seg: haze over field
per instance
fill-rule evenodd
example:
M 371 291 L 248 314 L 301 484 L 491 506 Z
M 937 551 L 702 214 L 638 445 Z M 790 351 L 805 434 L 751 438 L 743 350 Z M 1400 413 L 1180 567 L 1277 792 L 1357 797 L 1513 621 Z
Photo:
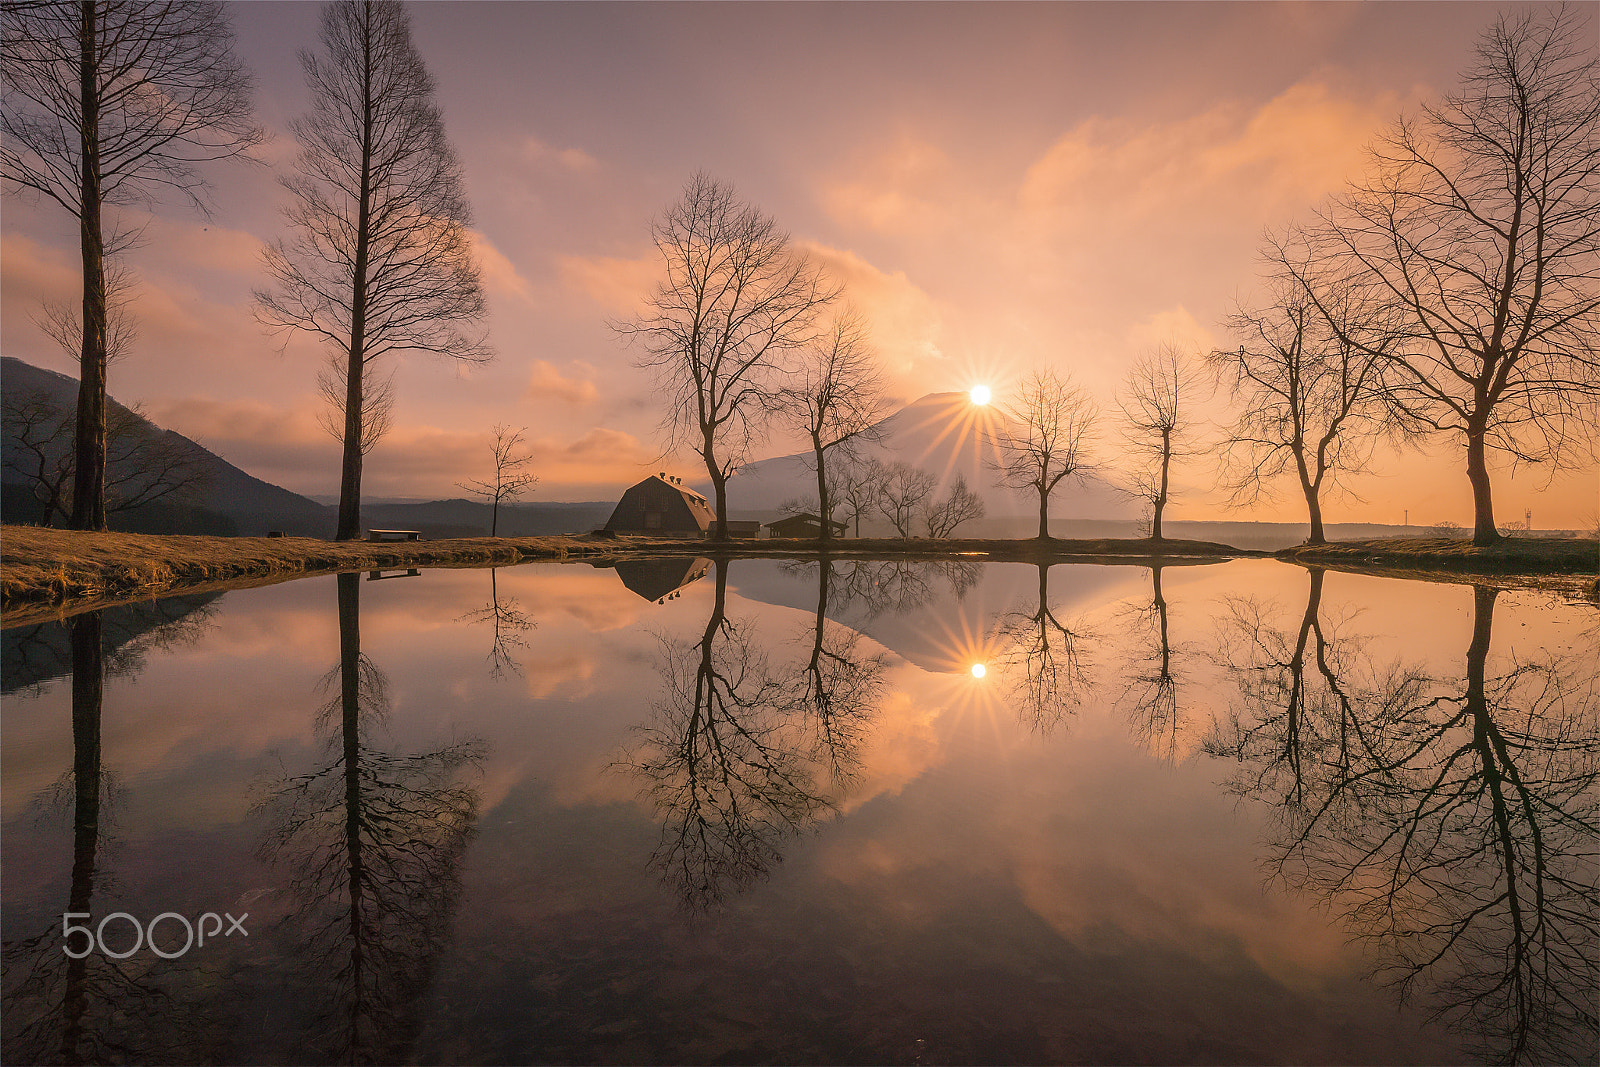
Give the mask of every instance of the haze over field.
M 1299 219 L 1364 168 L 1364 146 L 1400 113 L 1454 89 L 1482 31 L 1506 5 L 1455 4 L 750 5 L 419 4 L 412 6 L 416 42 L 437 84 L 447 133 L 462 157 L 497 361 L 465 370 L 428 358 L 399 358 L 393 428 L 365 462 L 366 497 L 448 497 L 485 466 L 491 424 L 529 425 L 541 500 L 601 500 L 664 465 L 697 482 L 704 473 L 693 455 L 661 458 L 659 392 L 607 323 L 636 315 L 659 274 L 648 225 L 697 169 L 731 182 L 845 283 L 870 325 L 895 408 L 925 395 L 989 385 L 1002 403 L 1025 370 L 1040 363 L 1067 370 L 1106 405 L 1132 359 L 1162 340 L 1202 349 L 1229 344 L 1222 319 L 1256 288 L 1261 229 Z M 296 50 L 317 43 L 317 4 L 232 4 L 238 51 L 256 78 L 256 115 L 272 134 L 260 168 L 217 168 L 209 219 L 169 207 L 145 220 L 144 242 L 127 257 L 138 278 L 139 343 L 110 369 L 109 391 L 258 477 L 306 495 L 337 492 L 340 448 L 319 426 L 321 347 L 266 336 L 251 315 L 250 291 L 265 284 L 260 252 L 283 231 L 277 180 L 299 151 L 287 125 L 309 105 Z M 80 288 L 76 225 L 57 208 L 7 196 L 0 275 L 0 350 L 75 377 L 78 368 L 31 321 L 42 300 L 73 302 Z M 1439 444 L 1432 454 L 1400 455 L 1352 483 L 1362 500 L 1328 501 L 1329 521 L 1470 521 L 1473 507 L 1458 448 Z M 1597 469 L 1592 463 L 1551 480 L 1541 468 L 1495 471 L 1496 513 L 1550 529 L 1593 521 Z M 1224 509 L 1205 459 L 1177 466 L 1171 519 L 1302 518 L 1293 489 L 1247 513 Z M 784 457 L 803 443 L 778 436 L 755 454 Z

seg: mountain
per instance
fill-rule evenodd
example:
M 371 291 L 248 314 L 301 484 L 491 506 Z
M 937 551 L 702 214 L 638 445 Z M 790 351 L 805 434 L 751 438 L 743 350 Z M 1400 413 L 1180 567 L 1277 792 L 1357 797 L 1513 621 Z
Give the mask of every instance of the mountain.
M 978 407 L 965 393 L 931 393 L 876 423 L 879 440 L 861 447 L 862 456 L 887 462 L 900 459 L 938 475 L 940 496 L 960 474 L 971 489 L 983 497 L 991 517 L 1036 514 L 1037 496 L 1023 496 L 998 486 L 994 472 L 985 465 L 985 457 L 997 455 L 996 441 L 1004 433 L 1007 417 L 991 406 Z M 798 497 L 815 497 L 815 477 L 812 453 L 806 452 L 746 464 L 728 483 L 729 512 L 776 512 L 783 502 Z M 1101 477 L 1091 476 L 1061 483 L 1051 495 L 1051 518 L 1063 520 L 1119 520 L 1136 518 L 1139 506 Z M 710 486 L 695 486 L 706 493 Z
M 149 434 L 155 435 L 168 455 L 199 468 L 202 484 L 179 500 L 168 498 L 139 508 L 108 515 L 111 528 L 135 532 L 261 535 L 273 530 L 293 535 L 328 537 L 334 529 L 333 511 L 304 497 L 250 475 L 190 439 L 133 415 Z M 77 379 L 33 366 L 13 357 L 0 358 L 0 391 L 6 399 L 3 446 L 8 460 L 3 471 L 5 516 L 11 521 L 37 521 L 40 509 L 32 497 L 28 477 L 11 462 L 22 457 L 17 435 L 20 431 L 14 402 L 33 396 L 68 413 L 76 409 Z M 71 448 L 70 434 L 62 434 L 44 447 L 52 462 Z M 127 407 L 108 397 L 110 403 L 126 413 Z

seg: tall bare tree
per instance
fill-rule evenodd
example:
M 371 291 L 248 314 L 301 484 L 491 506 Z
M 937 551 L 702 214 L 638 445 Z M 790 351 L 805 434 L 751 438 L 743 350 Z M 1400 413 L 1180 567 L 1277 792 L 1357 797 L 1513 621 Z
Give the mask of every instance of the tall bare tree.
M 820 539 L 831 540 L 835 488 L 828 476 L 826 460 L 835 455 L 852 458 L 857 445 L 877 438 L 876 429 L 885 409 L 881 368 L 868 342 L 866 324 L 855 309 L 846 307 L 835 319 L 828 330 L 804 350 L 793 383 L 779 393 L 779 405 L 806 435 L 813 452 L 816 473 L 818 516 L 822 519 Z
M 1235 504 L 1252 502 L 1273 491 L 1273 482 L 1292 469 L 1307 506 L 1310 544 L 1325 543 L 1322 492 L 1339 486 L 1341 477 L 1368 469 L 1376 444 L 1390 424 L 1385 417 L 1380 353 L 1394 344 L 1381 308 L 1358 309 L 1351 293 L 1308 296 L 1293 279 L 1281 279 L 1257 307 L 1241 307 L 1229 320 L 1229 327 L 1242 342 L 1237 351 L 1215 351 L 1206 356 L 1209 366 L 1228 387 L 1239 410 L 1221 444 L 1221 480 Z M 1338 328 L 1331 328 L 1327 315 L 1337 316 Z
M 1038 494 L 1039 539 L 1049 539 L 1049 496 L 1056 486 L 1069 477 L 1081 477 L 1090 471 L 1089 452 L 1098 411 L 1092 399 L 1065 376 L 1048 369 L 1033 371 L 1024 381 L 1014 402 L 1003 409 L 1011 424 L 1003 429 L 996 441 L 998 454 L 987 462 L 999 476 L 1000 484 L 1017 492 Z
M 281 179 L 292 198 L 285 214 L 293 235 L 270 246 L 263 257 L 274 288 L 256 292 L 259 321 L 276 332 L 302 332 L 325 341 L 338 352 L 343 366 L 343 457 L 337 539 L 360 537 L 360 489 L 364 450 L 373 443 L 365 422 L 375 395 L 367 380 L 374 364 L 396 351 L 418 351 L 476 364 L 493 357 L 478 326 L 487 311 L 468 227 L 470 216 L 459 160 L 446 138 L 432 80 L 412 40 L 409 17 L 399 0 L 338 0 L 323 7 L 320 54 L 304 49 L 299 55 L 312 96 L 312 109 L 290 125 L 302 148 L 294 174 Z
M 1134 360 L 1118 399 L 1124 435 L 1130 455 L 1148 463 L 1135 473 L 1136 492 L 1152 506 L 1151 538 L 1162 540 L 1161 519 L 1170 497 L 1170 470 L 1172 458 L 1191 454 L 1194 423 L 1193 409 L 1203 385 L 1197 364 L 1182 350 L 1169 342 Z
M 644 348 L 639 364 L 654 371 L 665 395 L 664 429 L 673 446 L 687 445 L 704 460 L 713 487 L 716 517 L 713 540 L 727 540 L 726 482 L 747 457 L 752 443 L 760 438 L 789 356 L 813 341 L 817 313 L 837 295 L 806 256 L 796 253 L 772 217 L 738 198 L 732 185 L 700 172 L 692 176 L 679 199 L 652 224 L 652 238 L 666 272 L 640 317 L 612 325 L 619 334 Z
M 107 329 L 106 255 L 126 242 L 127 234 L 107 225 L 105 207 L 148 201 L 175 190 L 203 209 L 203 163 L 244 155 L 263 140 L 264 132 L 251 122 L 249 76 L 232 51 L 233 36 L 223 4 L 210 0 L 168 0 L 143 4 L 118 0 L 41 0 L 0 6 L 0 78 L 5 90 L 0 114 L 0 175 L 15 186 L 52 199 L 78 220 L 83 283 L 72 527 L 79 529 L 105 529 Z
M 521 451 L 526 427 L 515 431 L 504 424 L 493 426 L 492 450 L 495 472 L 492 481 L 472 479 L 458 484 L 463 489 L 491 502 L 491 536 L 497 536 L 498 509 L 501 503 L 514 501 L 538 484 L 539 478 L 525 468 L 535 459 L 532 453 Z
M 1314 294 L 1321 274 L 1342 274 L 1386 297 L 1406 319 L 1410 343 L 1389 354 L 1389 399 L 1412 431 L 1461 438 L 1474 499 L 1474 542 L 1483 545 L 1498 540 L 1491 498 L 1490 452 L 1559 466 L 1592 441 L 1600 402 L 1600 104 L 1593 13 L 1576 6 L 1501 14 L 1483 36 L 1462 90 L 1400 121 L 1374 149 L 1370 175 L 1322 214 L 1312 233 L 1320 254 L 1301 274 Z

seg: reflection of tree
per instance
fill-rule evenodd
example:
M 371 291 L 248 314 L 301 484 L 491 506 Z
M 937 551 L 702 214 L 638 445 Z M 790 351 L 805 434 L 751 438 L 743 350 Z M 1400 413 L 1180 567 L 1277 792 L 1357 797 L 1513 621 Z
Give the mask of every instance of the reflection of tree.
M 171 597 L 102 609 L 99 613 L 102 629 L 102 644 L 106 652 L 104 671 L 107 676 L 130 676 L 143 671 L 148 654 L 194 643 L 206 632 L 215 614 L 218 593 Z M 7 628 L 3 633 L 3 664 L 0 668 L 0 690 L 7 694 L 32 690 L 72 671 L 70 625 L 52 621 Z
M 936 579 L 943 578 L 959 601 L 981 578 L 981 565 L 975 562 L 956 560 L 895 560 L 842 560 L 837 566 L 838 583 L 831 586 L 834 606 L 841 607 L 853 602 L 862 603 L 869 618 L 885 613 L 904 614 L 926 605 L 938 595 Z
M 1175 648 L 1170 637 L 1168 604 L 1162 592 L 1162 565 L 1151 566 L 1152 594 L 1150 604 L 1136 608 L 1128 614 L 1129 625 L 1122 642 L 1128 658 L 1125 686 L 1121 699 L 1128 712 L 1135 736 L 1153 753 L 1170 761 L 1176 758 L 1178 738 L 1185 721 L 1179 698 L 1181 649 Z
M 84 934 L 64 942 L 62 919 L 56 915 L 38 935 L 5 941 L 5 1049 L 7 1062 L 101 1063 L 138 1058 L 170 1062 L 181 1052 L 202 1056 L 187 1017 L 144 972 L 137 955 L 121 961 L 97 950 L 73 959 L 62 950 L 68 944 L 75 953 L 84 949 Z M 65 912 L 94 917 L 73 922 L 99 925 L 94 906 L 97 891 L 106 888 L 102 867 L 105 842 L 104 802 L 107 790 L 101 751 L 101 721 L 107 664 L 101 612 L 85 612 L 68 621 L 72 681 L 73 767 L 51 790 L 61 797 L 70 792 L 73 832 L 72 864 Z M 107 934 L 128 935 L 126 926 L 107 928 Z
M 825 618 L 832 595 L 833 563 L 825 559 L 818 564 L 818 595 L 810 654 L 803 669 L 794 703 L 813 719 L 817 758 L 825 759 L 837 782 L 842 783 L 852 776 L 863 735 L 881 696 L 887 660 L 883 654 L 868 654 L 858 648 L 862 634 Z
M 486 754 L 482 742 L 468 741 L 434 752 L 400 756 L 379 750 L 371 741 L 372 729 L 385 721 L 389 707 L 387 677 L 360 651 L 358 574 L 338 575 L 341 662 L 323 683 L 338 688 L 319 716 L 318 728 L 326 743 L 327 760 L 307 773 L 285 777 L 260 807 L 272 820 L 262 855 L 294 870 L 291 887 L 306 940 L 307 979 L 324 1008 L 317 1023 L 325 1057 L 343 1062 L 402 1062 L 421 1024 L 415 1006 L 431 981 L 436 960 L 448 934 L 460 888 L 459 868 L 476 821 L 479 794 L 461 780 Z
M 513 597 L 502 598 L 498 597 L 496 577 L 498 568 L 491 568 L 491 601 L 482 608 L 466 614 L 459 620 L 473 623 L 488 622 L 492 624 L 492 643 L 487 658 L 490 664 L 490 678 L 499 681 L 509 672 L 522 676 L 521 664 L 516 658 L 517 651 L 527 647 L 528 641 L 521 635 L 538 625 L 529 615 L 521 610 L 519 602 Z
M 1020 704 L 1019 713 L 1033 728 L 1046 732 L 1058 725 L 1066 715 L 1076 710 L 1090 682 L 1090 666 L 1084 655 L 1084 642 L 1091 636 L 1081 626 L 1076 631 L 1059 618 L 1048 602 L 1048 563 L 1037 564 L 1039 582 L 1036 606 L 1031 610 L 1014 610 L 1001 617 L 996 634 L 1004 649 L 1002 657 L 1016 681 L 1015 694 Z
M 708 907 L 761 878 L 781 857 L 780 845 L 830 807 L 808 752 L 803 719 L 793 714 L 795 690 L 776 677 L 748 622 L 729 619 L 726 614 L 727 562 L 717 563 L 713 609 L 700 639 L 692 644 L 667 638 L 661 640 L 664 689 L 650 724 L 640 729 L 640 739 L 618 762 L 640 778 L 664 823 L 654 860 L 690 907 Z M 831 667 L 820 676 L 825 687 L 832 673 Z M 834 710 L 834 725 L 842 729 L 842 717 Z
M 1282 659 L 1288 640 L 1236 612 L 1259 659 L 1233 662 L 1235 670 L 1284 677 L 1271 700 L 1268 689 L 1246 690 L 1246 710 L 1221 729 L 1212 747 L 1247 764 L 1235 787 L 1277 806 L 1271 869 L 1288 883 L 1329 898 L 1376 951 L 1379 969 L 1405 993 L 1427 993 L 1437 1014 L 1472 1034 L 1487 1058 L 1506 1063 L 1588 1061 L 1600 1036 L 1592 997 L 1597 981 L 1600 899 L 1594 880 L 1596 834 L 1600 832 L 1600 732 L 1594 663 L 1553 656 L 1511 660 L 1491 675 L 1488 656 L 1496 589 L 1475 587 L 1473 632 L 1463 677 L 1438 681 L 1397 665 L 1375 668 L 1358 643 L 1324 640 L 1316 619 L 1317 583 L 1293 653 Z M 1315 696 L 1305 679 L 1307 631 L 1317 637 Z

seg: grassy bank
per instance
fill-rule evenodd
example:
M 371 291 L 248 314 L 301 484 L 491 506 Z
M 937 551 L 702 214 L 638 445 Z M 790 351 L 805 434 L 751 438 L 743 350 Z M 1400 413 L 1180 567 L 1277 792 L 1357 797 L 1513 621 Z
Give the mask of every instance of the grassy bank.
M 355 570 L 509 564 L 532 558 L 561 558 L 581 548 L 572 537 L 501 539 L 482 538 L 392 543 L 332 542 L 309 538 L 269 538 L 90 533 L 7 525 L 0 529 L 0 602 L 10 623 L 13 612 L 24 607 L 83 600 L 114 601 L 225 583 L 261 583 L 318 573 Z
M 631 537 L 595 540 L 562 536 L 518 538 L 473 538 L 410 542 L 333 542 L 309 538 L 269 538 L 87 533 L 22 526 L 0 527 L 0 600 L 8 623 L 71 603 L 72 610 L 172 592 L 268 583 L 316 573 L 419 567 L 482 567 L 578 555 L 616 557 L 665 554 L 790 558 L 817 553 L 818 543 L 807 540 L 740 541 L 729 544 Z M 1217 559 L 1241 554 L 1229 546 L 1207 542 L 1123 540 L 1061 541 L 852 539 L 833 543 L 828 553 L 842 558 L 964 558 L 1030 562 L 1068 556 L 1086 561 L 1136 558 Z
M 1592 538 L 1506 538 L 1491 546 L 1477 547 L 1469 541 L 1440 538 L 1419 539 L 1379 539 L 1298 546 L 1278 551 L 1275 556 L 1302 564 L 1347 567 L 1365 564 L 1410 570 L 1431 570 L 1478 574 L 1555 574 L 1593 576 L 1600 572 L 1600 542 Z

